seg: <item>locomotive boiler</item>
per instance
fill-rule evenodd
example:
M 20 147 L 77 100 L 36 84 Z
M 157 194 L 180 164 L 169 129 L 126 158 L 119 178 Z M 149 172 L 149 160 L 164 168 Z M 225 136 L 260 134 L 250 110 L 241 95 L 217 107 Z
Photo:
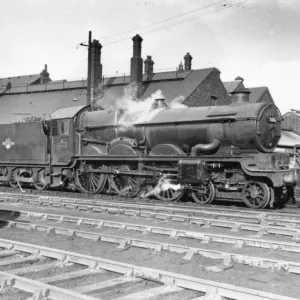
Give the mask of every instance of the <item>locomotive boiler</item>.
M 156 99 L 156 104 L 154 109 L 150 111 L 147 120 L 137 123 L 132 123 L 131 114 L 118 111 L 109 111 L 105 110 L 85 113 L 82 117 L 82 121 L 81 125 L 87 129 L 91 138 L 103 140 L 109 142 L 113 139 L 123 137 L 134 139 L 141 145 L 144 144 L 148 151 L 158 145 L 167 144 L 175 145 L 188 154 L 194 155 L 207 152 L 212 153 L 216 153 L 220 147 L 232 147 L 269 153 L 275 149 L 281 136 L 281 127 L 280 129 L 281 116 L 277 107 L 272 104 L 263 103 L 235 102 L 229 106 L 181 108 L 169 109 L 163 99 Z M 244 93 L 244 89 L 238 93 Z
M 249 103 L 249 91 L 243 88 L 232 95 L 232 104 L 226 106 L 169 108 L 163 99 L 157 99 L 144 118 L 129 110 L 101 110 L 93 111 L 87 106 L 59 109 L 52 114 L 50 122 L 43 124 L 40 134 L 36 134 L 36 144 L 44 143 L 45 161 L 40 163 L 23 160 L 21 152 L 13 164 L 7 159 L 11 148 L 20 147 L 18 138 L 7 131 L 0 131 L 2 146 L 8 138 L 13 144 L 10 149 L 1 149 L 0 180 L 14 184 L 25 182 L 34 184 L 39 189 L 60 185 L 75 187 L 86 193 L 110 193 L 128 197 L 132 197 L 153 195 L 159 199 L 175 201 L 190 195 L 197 203 L 204 204 L 210 203 L 215 199 L 244 201 L 247 206 L 253 208 L 262 208 L 268 205 L 284 204 L 288 199 L 287 190 L 295 186 L 297 179 L 297 171 L 289 167 L 289 155 L 272 152 L 277 146 L 281 133 L 280 127 L 281 114 L 275 105 L 264 103 Z

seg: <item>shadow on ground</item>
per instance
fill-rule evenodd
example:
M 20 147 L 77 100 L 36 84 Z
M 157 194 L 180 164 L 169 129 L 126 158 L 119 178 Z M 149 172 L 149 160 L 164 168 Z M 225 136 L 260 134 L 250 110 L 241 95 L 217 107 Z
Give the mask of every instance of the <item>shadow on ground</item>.
M 0 210 L 0 230 L 8 225 L 8 222 L 6 221 L 12 221 L 18 219 L 20 215 L 20 212 L 16 211 L 8 210 Z M 1 207 L 1 203 L 0 205 Z

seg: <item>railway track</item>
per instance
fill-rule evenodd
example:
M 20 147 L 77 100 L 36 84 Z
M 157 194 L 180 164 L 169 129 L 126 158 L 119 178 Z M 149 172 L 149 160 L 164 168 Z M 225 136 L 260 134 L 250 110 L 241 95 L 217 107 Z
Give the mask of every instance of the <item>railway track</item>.
M 271 209 L 257 210 L 252 210 L 248 208 L 242 207 L 232 207 L 216 205 L 204 205 L 202 206 L 194 203 L 188 202 L 175 202 L 156 200 L 149 200 L 133 198 L 124 198 L 112 196 L 105 196 L 101 195 L 101 197 L 93 195 L 91 196 L 81 194 L 68 194 L 68 196 L 62 196 L 58 194 L 52 195 L 39 195 L 27 193 L 0 192 L 0 197 L 5 198 L 6 196 L 13 197 L 21 199 L 33 200 L 37 199 L 44 200 L 49 200 L 55 202 L 59 202 L 83 204 L 92 204 L 107 203 L 111 205 L 119 205 L 122 203 L 129 206 L 155 206 L 159 208 L 171 207 L 183 209 L 187 209 L 200 211 L 223 212 L 221 211 L 228 212 L 228 211 L 235 212 L 239 212 L 245 214 L 245 215 L 250 214 L 256 215 L 267 214 L 272 214 L 276 215 L 278 212 Z M 279 214 L 295 215 L 298 211 L 296 207 L 291 208 L 287 208 L 279 210 Z M 77 196 L 81 195 L 81 197 Z
M 0 196 L 0 200 L 10 203 L 24 203 L 36 206 L 47 206 L 79 210 L 105 214 L 106 213 L 148 218 L 161 219 L 168 221 L 182 222 L 192 224 L 196 224 L 207 227 L 219 227 L 228 228 L 234 231 L 239 231 L 243 230 L 260 232 L 262 234 L 280 234 L 294 237 L 296 239 L 298 238 L 300 226 L 300 214 L 294 213 L 261 212 L 253 211 L 246 211 L 235 209 L 216 209 L 203 207 L 193 208 L 184 208 L 174 205 L 168 207 L 153 205 L 140 205 L 117 202 L 112 203 L 105 200 L 93 200 L 75 199 L 56 197 L 43 197 L 5 194 L 3 192 Z
M 246 245 L 253 247 L 257 247 L 275 249 L 279 249 L 292 252 L 300 252 L 300 246 L 292 241 L 300 242 L 300 228 L 283 228 L 272 226 L 267 226 L 259 224 L 244 224 L 240 226 L 241 222 L 231 230 L 230 235 L 226 234 L 216 234 L 214 231 L 210 232 L 207 229 L 214 226 L 207 226 L 207 223 L 193 222 L 191 224 L 203 225 L 201 227 L 197 226 L 194 231 L 186 228 L 180 229 L 173 226 L 166 227 L 156 226 L 149 224 L 142 224 L 139 222 L 132 223 L 98 218 L 96 219 L 80 216 L 79 217 L 61 214 L 46 213 L 40 210 L 34 211 L 19 210 L 10 212 L 9 216 L 4 218 L 5 212 L 0 213 L 0 221 L 5 222 L 9 222 L 10 226 L 16 226 L 30 229 L 39 226 L 43 227 L 42 224 L 33 225 L 31 221 L 32 220 L 43 222 L 49 221 L 55 223 L 66 223 L 78 226 L 85 225 L 90 225 L 97 228 L 113 228 L 123 230 L 140 232 L 143 234 L 157 234 L 169 236 L 173 238 L 186 238 L 200 240 L 207 243 L 214 242 L 234 244 L 238 247 L 242 247 Z M 273 240 L 259 239 L 271 234 L 276 235 L 291 237 L 291 239 L 285 242 Z M 231 221 L 217 222 L 218 226 L 226 229 L 231 228 L 228 224 L 235 223 Z M 248 236 L 248 231 L 256 231 L 256 239 Z M 245 231 L 246 235 L 241 235 L 238 229 Z M 13 220 L 14 215 L 17 215 L 20 221 Z M 233 232 L 240 235 L 232 235 Z M 7 209 L 12 209 L 8 205 Z M 49 231 L 51 226 L 49 225 Z
M 69 299 L 92 300 L 99 299 L 99 297 L 90 296 L 85 294 L 114 294 L 114 290 L 129 287 L 134 291 L 121 297 L 117 296 L 110 299 L 152 299 L 161 296 L 180 294 L 184 299 L 188 294 L 190 299 L 206 293 L 206 290 L 199 291 L 199 287 L 197 287 L 197 282 L 194 284 L 195 288 L 192 292 L 187 290 L 187 282 L 176 274 L 166 274 L 157 270 L 140 269 L 136 266 L 116 262 L 59 250 L 6 240 L 0 240 L 0 246 L 7 250 L 0 252 L 4 256 L 14 256 L 14 260 L 2 261 L 0 266 L 10 266 L 18 264 L 31 262 L 33 265 L 29 267 L 13 268 L 6 271 L 0 271 L 1 285 L 1 291 L 12 287 L 33 295 L 33 299 Z M 59 273 L 36 279 L 31 279 L 32 274 L 51 269 L 58 269 Z M 63 288 L 59 286 L 68 286 L 68 282 L 77 280 L 77 287 Z M 21 252 L 23 257 L 17 257 Z M 179 284 L 174 284 L 177 279 Z M 90 283 L 89 278 L 94 280 Z M 135 293 L 134 290 L 140 290 Z
M 234 253 L 235 252 L 218 251 L 199 247 L 185 246 L 181 244 L 175 244 L 124 236 L 124 231 L 129 231 L 140 232 L 145 235 L 154 234 L 167 236 L 172 239 L 187 238 L 192 238 L 198 240 L 203 243 L 208 243 L 214 241 L 219 237 L 219 241 L 223 237 L 215 235 L 204 235 L 198 232 L 185 232 L 180 230 L 157 227 L 145 226 L 123 223 L 102 221 L 90 219 L 86 219 L 64 216 L 40 215 L 43 221 L 39 223 L 26 221 L 11 221 L 0 218 L 0 223 L 7 223 L 8 228 L 18 228 L 32 231 L 34 230 L 40 232 L 58 234 L 69 236 L 74 236 L 89 239 L 98 242 L 105 242 L 117 244 L 119 249 L 124 249 L 130 247 L 135 247 L 153 250 L 157 252 L 166 251 L 182 254 L 184 254 L 184 259 L 190 260 L 195 255 L 201 255 L 201 256 L 223 261 L 224 268 L 236 263 L 264 268 L 268 268 L 272 270 L 285 271 L 296 274 L 300 274 L 300 262 L 286 261 L 279 259 L 272 259 L 268 257 L 258 257 Z M 300 252 L 300 248 L 297 244 L 269 242 L 251 239 L 243 239 L 237 237 L 231 238 L 231 242 L 236 242 L 236 247 L 242 247 L 241 242 L 254 247 L 262 247 L 274 249 L 279 249 L 294 252 Z M 117 235 L 107 234 L 96 232 L 104 226 L 122 230 L 122 235 Z M 91 231 L 77 229 L 77 228 L 87 224 L 96 226 L 96 230 Z M 49 224 L 45 224 L 45 219 L 56 220 L 60 223 L 60 226 Z M 228 237 L 223 236 L 225 243 L 230 242 Z M 66 222 L 68 226 L 62 227 L 61 222 Z M 77 225 L 75 230 L 69 223 L 72 223 Z M 37 215 L 30 213 L 32 217 Z
M 0 253 L 3 257 L 14 257 L 9 260 L 5 259 L 1 260 L 1 268 L 14 265 L 16 268 L 9 268 L 5 271 L 0 271 L 1 285 L 1 292 L 12 287 L 33 295 L 33 299 L 71 299 L 90 300 L 101 299 L 101 294 L 111 292 L 113 297 L 108 299 L 137 300 L 162 298 L 164 296 L 171 295 L 171 299 L 220 299 L 224 297 L 231 299 L 256 300 L 264 299 L 281 300 L 292 300 L 297 298 L 281 296 L 274 294 L 203 279 L 151 268 L 146 268 L 135 265 L 77 253 L 8 240 L 0 239 L 0 245 L 3 249 Z M 132 285 L 139 285 L 138 290 L 124 295 L 115 296 L 114 291 Z M 41 272 L 53 268 L 61 269 L 59 274 L 55 273 L 49 276 L 40 277 Z M 70 286 L 70 281 L 75 282 L 76 279 L 76 287 Z M 87 276 L 93 276 L 92 282 L 87 280 Z M 26 266 L 27 262 L 31 262 L 32 266 Z M 23 263 L 23 267 L 19 267 L 19 263 Z M 81 281 L 77 279 L 85 278 Z
M 57 201 L 53 197 L 47 201 L 55 206 L 44 205 L 43 200 L 32 198 L 22 201 L 15 197 L 5 195 L 1 204 L 2 209 L 7 209 L 0 214 L 1 234 L 2 238 L 12 238 L 22 243 L 32 239 L 37 244 L 47 246 L 54 244 L 56 248 L 63 247 L 80 249 L 81 245 L 86 245 L 90 249 L 85 253 L 95 255 L 89 251 L 103 253 L 110 259 L 127 254 L 125 261 L 137 262 L 136 266 L 145 267 L 160 266 L 159 259 L 171 259 L 170 265 L 174 265 L 174 269 L 167 271 L 185 270 L 186 266 L 195 266 L 196 270 L 190 270 L 186 274 L 211 280 L 235 285 L 235 280 L 239 283 L 240 277 L 244 277 L 248 280 L 256 282 L 253 289 L 265 291 L 264 285 L 270 284 L 265 279 L 280 276 L 282 284 L 289 286 L 288 281 L 292 279 L 297 281 L 300 273 L 299 253 L 298 234 L 299 226 L 283 226 L 282 218 L 274 219 L 277 213 L 262 216 L 254 211 L 250 218 L 246 216 L 242 225 L 234 220 L 236 215 L 227 211 L 226 220 L 216 219 L 219 215 L 210 216 L 211 212 L 190 210 L 177 207 L 165 208 L 146 205 L 137 208 L 133 214 L 130 206 L 127 211 L 117 207 L 119 203 L 114 202 L 112 207 L 104 201 L 99 201 L 99 205 L 78 204 L 70 203 L 70 198 L 65 205 L 56 205 L 63 203 L 64 199 Z M 276 298 L 254 298 L 244 294 L 238 298 L 231 299 L 278 299 Z M 198 294 L 189 298 L 177 298 L 181 299 L 193 299 L 199 297 L 213 297 L 210 295 Z M 201 217 L 189 216 L 200 213 L 206 215 L 206 220 L 199 221 Z M 150 209 L 167 210 L 168 212 L 157 213 Z M 218 217 L 223 218 L 226 211 L 222 210 Z M 273 225 L 267 225 L 263 220 L 273 221 Z M 294 292 L 283 296 L 294 297 Z M 274 225 L 279 219 L 282 224 Z M 167 299 L 174 299 L 176 293 Z M 248 284 L 238 284 L 239 288 Z M 236 224 L 241 225 L 233 227 L 229 224 Z M 166 261 L 162 260 L 162 265 L 166 265 Z M 240 218 L 247 214 L 240 213 Z M 197 289 L 193 292 L 204 292 Z M 292 291 L 294 286 L 287 288 Z M 296 220 L 298 214 L 293 214 Z M 244 226 L 250 226 L 248 231 Z M 121 208 L 125 204 L 120 202 Z M 76 207 L 81 209 L 67 209 Z M 220 229 L 224 233 L 217 233 Z M 286 218 L 287 214 L 280 215 Z M 104 209 L 103 204 L 109 208 Z M 148 261 L 148 265 L 142 265 Z M 8 248 L 3 247 L 5 252 Z M 12 202 L 6 200 L 11 198 Z
M 178 207 L 187 208 L 191 207 L 198 208 L 199 204 L 195 203 L 192 199 L 186 197 L 184 201 L 178 202 L 174 202 L 152 198 L 143 198 L 137 197 L 133 198 L 122 197 L 115 195 L 104 195 L 106 194 L 97 195 L 78 193 L 73 191 L 51 190 L 47 190 L 41 191 L 34 189 L 26 188 L 22 189 L 22 192 L 18 192 L 19 189 L 2 186 L 0 184 L 0 194 L 4 193 L 5 194 L 9 193 L 11 194 L 23 196 L 25 195 L 35 197 L 43 197 L 47 198 L 55 197 L 76 199 L 79 201 L 81 199 L 100 200 L 112 202 L 121 202 L 131 204 L 154 204 L 158 206 L 166 206 L 175 205 Z M 228 199 L 228 202 L 220 201 L 216 199 L 213 204 L 207 204 L 203 206 L 207 209 L 234 209 L 234 207 L 241 211 L 253 211 L 244 205 L 242 200 L 238 201 L 236 200 Z M 298 204 L 293 206 L 289 205 L 287 207 L 279 209 L 281 213 L 282 212 L 293 213 L 296 208 L 300 206 L 300 190 L 296 189 L 295 194 L 296 200 L 299 201 Z M 269 209 L 265 208 L 262 212 L 274 212 L 274 209 Z

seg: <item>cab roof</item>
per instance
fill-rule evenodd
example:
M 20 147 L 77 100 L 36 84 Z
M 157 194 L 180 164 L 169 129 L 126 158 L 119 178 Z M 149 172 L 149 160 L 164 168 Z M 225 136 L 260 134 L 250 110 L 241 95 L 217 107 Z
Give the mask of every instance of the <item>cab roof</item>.
M 88 107 L 90 106 L 84 105 L 84 106 L 80 106 L 70 107 L 58 109 L 51 113 L 50 116 L 51 119 L 62 119 L 71 118 L 75 117 L 78 113 Z

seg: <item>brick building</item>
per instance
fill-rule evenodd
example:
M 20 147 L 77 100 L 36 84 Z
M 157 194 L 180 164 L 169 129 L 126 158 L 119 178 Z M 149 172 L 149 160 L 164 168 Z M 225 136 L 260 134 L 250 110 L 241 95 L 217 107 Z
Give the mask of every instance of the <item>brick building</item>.
M 162 72 L 154 72 L 154 62 L 150 55 L 143 61 L 141 53 L 142 51 L 142 39 L 138 34 L 133 39 L 133 54 L 130 65 L 130 75 L 111 77 L 106 77 L 102 76 L 101 54 L 101 45 L 97 40 L 93 40 L 91 47 L 90 74 L 93 74 L 91 85 L 93 91 L 99 90 L 92 97 L 94 102 L 109 103 L 113 98 L 116 99 L 124 97 L 124 91 L 129 85 L 134 87 L 134 93 L 133 98 L 144 100 L 160 89 L 167 102 L 169 102 L 181 96 L 183 103 L 188 106 L 198 106 L 225 105 L 230 103 L 230 99 L 226 90 L 220 78 L 220 71 L 214 67 L 203 69 L 192 69 L 192 56 L 188 52 L 184 57 L 184 65 L 180 64 L 179 68 L 174 68 L 174 71 Z M 0 88 L 3 87 L 0 91 L 0 104 L 1 108 L 0 117 L 0 123 L 10 123 L 20 119 L 23 116 L 33 116 L 40 117 L 47 116 L 56 109 L 87 104 L 87 80 L 69 81 L 65 80 L 57 81 L 51 81 L 46 65 L 45 68 L 40 74 L 1 79 Z
M 293 109 L 289 112 L 285 113 L 282 117 L 283 118 L 282 125 L 282 129 L 289 130 L 293 131 L 299 134 L 300 134 L 300 111 Z
M 3 94 L 8 93 L 12 86 L 13 87 L 21 87 L 40 84 L 45 84 L 51 81 L 51 78 L 48 76 L 50 75 L 47 70 L 47 65 L 45 65 L 45 67 L 40 74 L 27 75 L 14 77 L 6 78 L 0 78 L 0 95 Z

